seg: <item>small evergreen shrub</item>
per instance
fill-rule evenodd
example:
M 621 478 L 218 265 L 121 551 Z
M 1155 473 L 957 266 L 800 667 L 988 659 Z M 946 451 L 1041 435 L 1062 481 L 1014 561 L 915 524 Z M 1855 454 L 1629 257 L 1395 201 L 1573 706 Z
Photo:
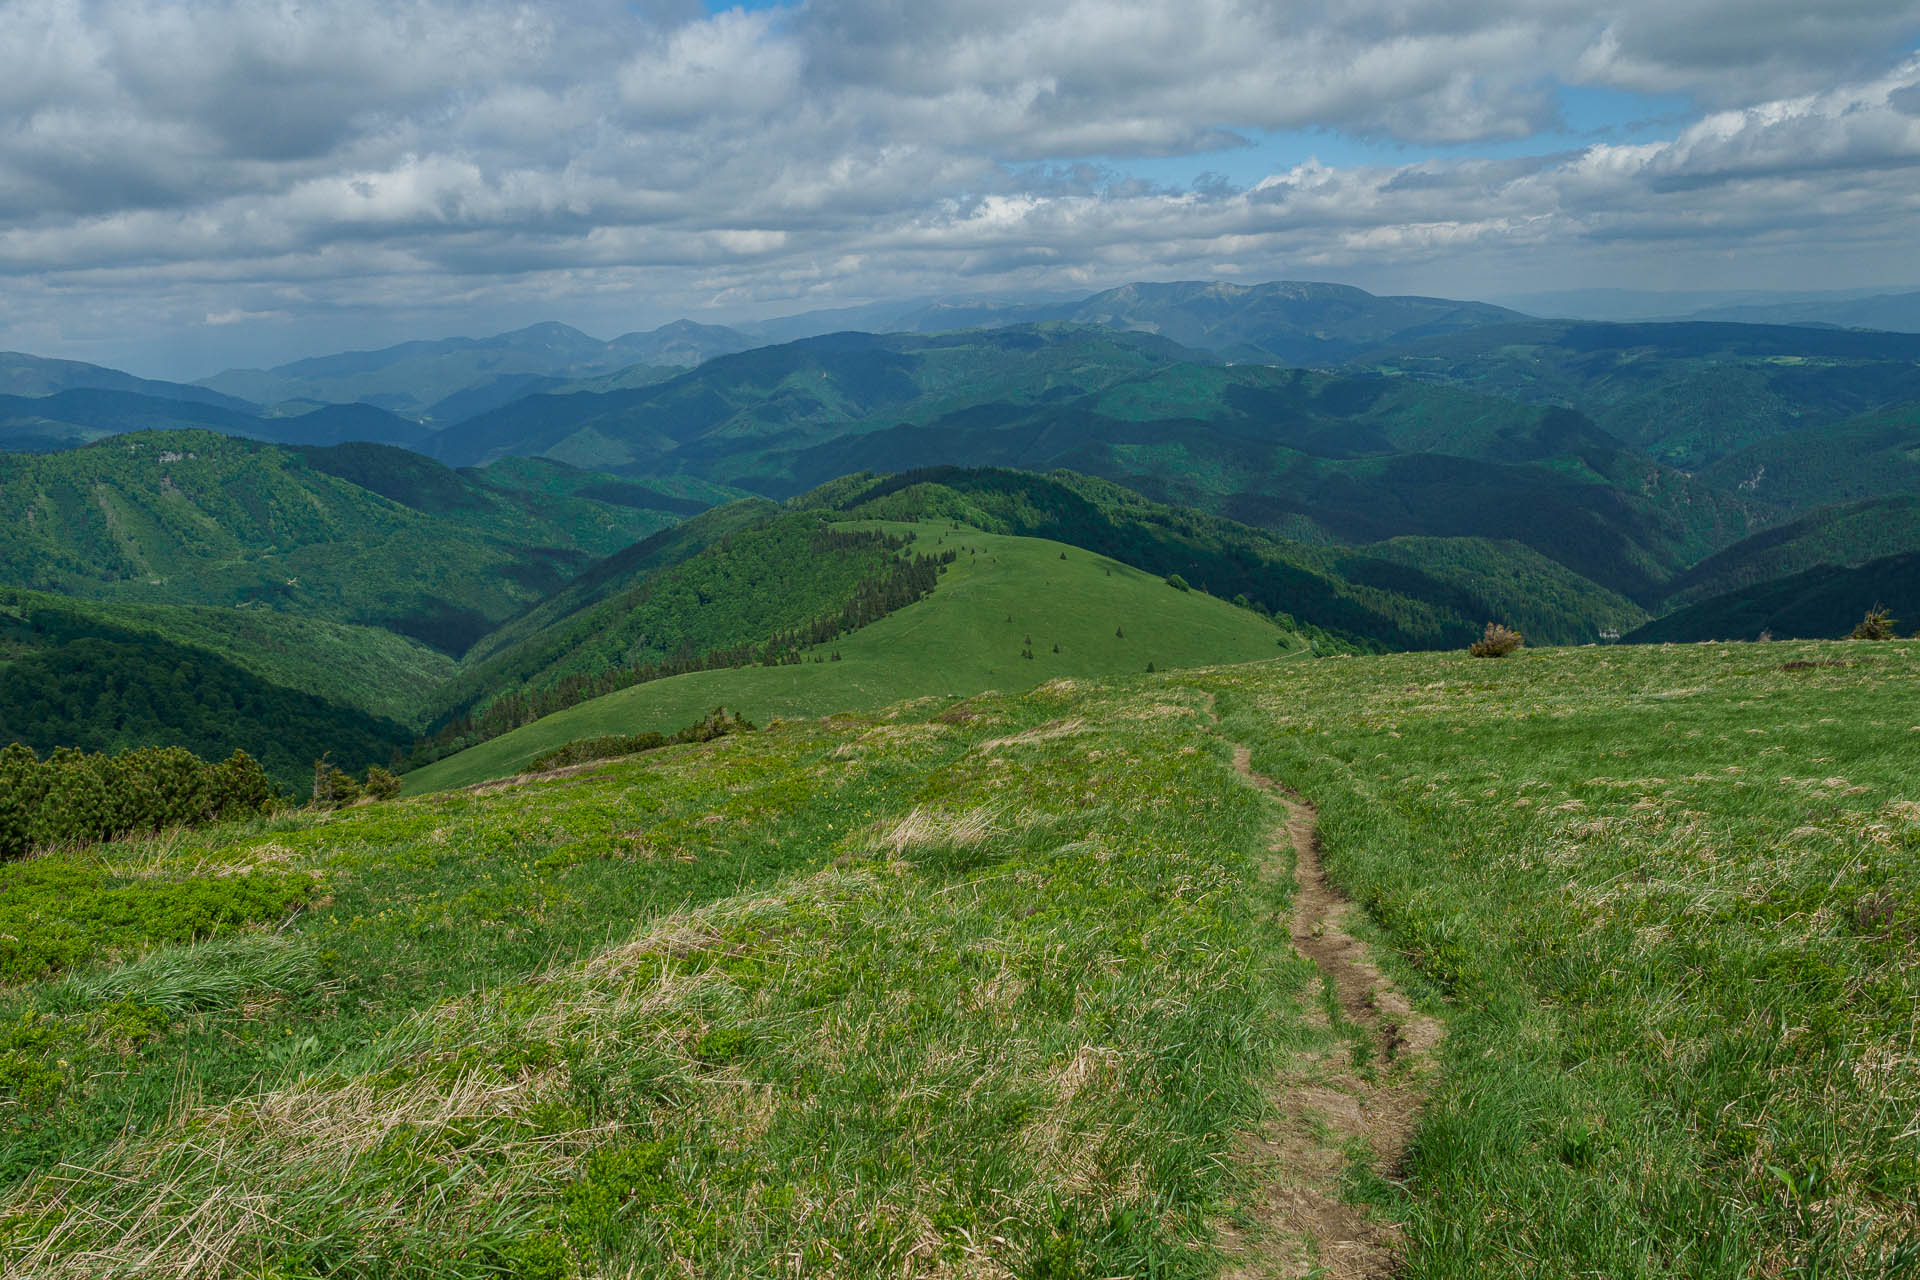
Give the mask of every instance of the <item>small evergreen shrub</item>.
M 384 768 L 375 765 L 369 767 L 362 789 L 367 798 L 378 800 L 390 799 L 398 795 L 402 785 L 400 778 Z
M 1165 580 L 1168 585 L 1179 591 L 1186 592 L 1191 590 L 1190 585 L 1179 573 L 1168 574 Z
M 311 806 L 320 809 L 336 809 L 346 807 L 361 797 L 362 790 L 359 784 L 348 774 L 324 758 L 315 761 Z
M 1524 638 L 1521 633 L 1502 624 L 1488 622 L 1483 637 L 1469 645 L 1468 652 L 1471 656 L 1485 658 L 1504 658 L 1523 646 Z
M 1891 640 L 1896 638 L 1895 627 L 1896 621 L 1884 606 L 1877 604 L 1866 612 L 1861 621 L 1849 635 L 1848 639 L 1876 641 Z

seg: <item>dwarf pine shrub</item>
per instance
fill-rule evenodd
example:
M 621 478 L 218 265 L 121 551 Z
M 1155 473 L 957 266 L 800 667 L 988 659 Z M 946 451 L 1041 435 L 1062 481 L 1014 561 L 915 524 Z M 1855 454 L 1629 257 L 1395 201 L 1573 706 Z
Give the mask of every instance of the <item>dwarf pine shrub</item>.
M 1868 610 L 1850 634 L 1849 639 L 1876 641 L 1896 639 L 1895 626 L 1896 621 L 1884 606 L 1877 604 Z
M 238 751 L 224 763 L 207 763 L 182 748 L 139 748 L 110 756 L 57 747 L 44 762 L 29 748 L 16 742 L 0 750 L 0 860 L 17 859 L 37 848 L 88 843 L 177 826 L 189 826 L 261 812 L 273 802 L 273 789 L 263 770 L 250 756 Z
M 1524 638 L 1521 633 L 1502 624 L 1489 622 L 1482 637 L 1469 646 L 1468 651 L 1471 656 L 1487 658 L 1504 658 L 1523 646 Z

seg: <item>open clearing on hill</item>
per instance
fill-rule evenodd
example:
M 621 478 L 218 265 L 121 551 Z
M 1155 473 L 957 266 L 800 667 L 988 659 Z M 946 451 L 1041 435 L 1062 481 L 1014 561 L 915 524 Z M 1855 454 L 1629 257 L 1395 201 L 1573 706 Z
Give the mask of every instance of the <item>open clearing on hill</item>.
M 1920 661 L 1897 642 L 1543 650 L 1492 663 L 1436 654 L 1281 662 L 1042 686 L 1026 694 L 926 699 L 658 752 L 574 774 L 43 857 L 1 868 L 0 1269 L 27 1275 L 404 1276 L 1214 1276 L 1373 1266 L 1390 1253 L 1415 1277 L 1905 1276 L 1920 1262 L 1920 1073 L 1912 1038 L 1920 981 Z M 1339 913 L 1269 848 L 1288 813 L 1235 770 L 1236 742 L 1249 768 L 1314 802 L 1322 876 L 1356 905 Z M 1425 1098 L 1402 1159 L 1369 1119 L 1421 1079 Z M 1273 1189 L 1305 1184 L 1325 1215 L 1274 1244 Z
M 756 722 L 878 708 L 905 698 L 933 695 L 968 696 L 988 689 L 1021 690 L 1058 677 L 1088 677 L 1247 661 L 1299 650 L 1301 641 L 1258 614 L 1196 591 L 1177 591 L 1158 577 L 1065 543 L 955 529 L 949 523 L 860 521 L 835 527 L 882 529 L 899 536 L 914 535 L 917 553 L 961 552 L 932 595 L 809 654 L 804 665 L 709 670 L 639 685 L 576 706 L 405 775 L 409 795 L 510 775 L 541 754 L 575 740 L 609 734 L 672 733 L 721 705 Z

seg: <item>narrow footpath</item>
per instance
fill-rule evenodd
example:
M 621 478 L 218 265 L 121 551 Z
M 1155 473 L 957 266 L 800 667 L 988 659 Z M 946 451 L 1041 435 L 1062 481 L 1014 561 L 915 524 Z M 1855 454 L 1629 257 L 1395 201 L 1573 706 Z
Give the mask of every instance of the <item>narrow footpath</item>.
M 1351 1172 L 1358 1161 L 1386 1179 L 1399 1176 L 1417 1121 L 1424 1080 L 1444 1031 L 1440 1022 L 1417 1011 L 1342 924 L 1351 904 L 1329 886 L 1322 868 L 1314 809 L 1302 797 L 1252 769 L 1250 748 L 1235 746 L 1233 766 L 1249 782 L 1281 803 L 1287 819 L 1273 831 L 1271 875 L 1284 875 L 1289 851 L 1296 888 L 1287 925 L 1295 948 L 1319 968 L 1337 1011 L 1320 1014 L 1338 1036 L 1331 1046 L 1271 1082 L 1269 1119 L 1249 1138 L 1245 1157 L 1259 1180 L 1249 1226 L 1223 1233 L 1232 1261 L 1223 1274 L 1232 1280 L 1323 1277 L 1327 1280 L 1363 1280 L 1394 1275 L 1401 1259 L 1397 1227 L 1386 1215 L 1349 1199 Z

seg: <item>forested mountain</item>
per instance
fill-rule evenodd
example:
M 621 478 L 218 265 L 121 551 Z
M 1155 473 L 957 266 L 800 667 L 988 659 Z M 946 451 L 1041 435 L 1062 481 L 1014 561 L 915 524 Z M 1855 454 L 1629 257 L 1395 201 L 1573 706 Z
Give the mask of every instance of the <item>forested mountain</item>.
M 733 482 L 720 460 L 775 448 L 792 449 L 877 425 L 926 420 L 979 402 L 1049 403 L 1196 355 L 1151 336 L 1057 327 L 1023 327 L 926 336 L 844 333 L 719 357 L 669 382 L 605 394 L 530 397 L 442 432 L 431 448 L 437 457 L 461 465 L 516 454 L 543 454 L 582 466 L 633 473 L 684 473 Z
M 148 745 L 183 746 L 205 759 L 222 759 L 241 749 L 253 756 L 279 785 L 297 794 L 310 778 L 314 760 L 327 755 L 348 769 L 387 761 L 411 740 L 407 727 L 311 691 L 276 683 L 208 649 L 183 644 L 146 629 L 123 628 L 78 608 L 65 608 L 48 598 L 11 595 L 0 607 L 0 743 L 19 741 L 43 753 L 60 745 L 107 752 Z
M 1821 565 L 1852 567 L 1903 552 L 1920 551 L 1920 492 L 1902 494 L 1821 508 L 1808 515 L 1768 529 L 1703 560 L 1669 583 L 1663 609 L 1698 603 L 1728 592 L 1797 574 Z
M 1920 492 L 1920 399 L 1838 423 L 1809 426 L 1764 439 L 1726 457 L 1701 473 L 1703 479 L 1724 489 L 1735 489 L 1790 509 L 1802 510 L 1823 504 L 1853 501 L 1877 496 Z
M 641 477 L 694 477 L 782 497 L 855 470 L 897 471 L 932 465 L 1075 470 L 1110 478 L 1162 501 L 1197 507 L 1299 537 L 1361 544 L 1401 536 L 1487 538 L 1520 542 L 1609 588 L 1650 602 L 1673 573 L 1754 530 L 1772 516 L 1770 504 L 1737 491 L 1723 492 L 1656 463 L 1574 411 L 1528 405 L 1405 377 L 1348 377 L 1255 365 L 1220 366 L 1158 338 L 1082 328 L 1026 326 L 925 337 L 841 334 L 716 359 L 670 382 L 614 395 L 535 397 L 465 423 L 441 437 L 442 455 L 457 461 L 536 451 Z
M 566 581 L 591 561 L 669 523 L 670 513 L 492 486 L 406 452 L 370 444 L 293 450 L 206 432 L 139 432 L 56 455 L 0 455 L 0 583 L 79 596 L 165 603 L 260 606 L 389 629 L 452 653 Z
M 144 635 L 187 649 L 202 650 L 273 685 L 309 692 L 331 703 L 362 711 L 375 718 L 416 727 L 432 709 L 434 692 L 456 671 L 450 656 L 392 631 L 270 609 L 157 604 L 78 598 L 0 586 L 0 612 L 18 620 L 37 613 L 69 616 L 117 636 Z

